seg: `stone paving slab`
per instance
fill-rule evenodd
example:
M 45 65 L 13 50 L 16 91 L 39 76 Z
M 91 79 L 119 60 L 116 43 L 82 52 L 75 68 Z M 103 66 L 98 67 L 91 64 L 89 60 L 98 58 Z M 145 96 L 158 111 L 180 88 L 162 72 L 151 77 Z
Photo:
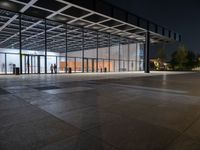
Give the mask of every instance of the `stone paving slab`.
M 72 87 L 74 88 L 69 88 L 55 89 L 45 90 L 43 91 L 49 94 L 57 94 L 66 93 L 70 93 L 82 91 L 92 90 L 92 88 L 86 87 Z
M 0 150 L 73 150 L 200 150 L 200 134 L 199 130 L 200 122 L 200 94 L 199 90 L 200 78 L 200 73 L 163 73 L 142 74 L 138 73 L 100 74 L 44 75 L 0 76 L 0 88 L 3 92 L 0 95 Z

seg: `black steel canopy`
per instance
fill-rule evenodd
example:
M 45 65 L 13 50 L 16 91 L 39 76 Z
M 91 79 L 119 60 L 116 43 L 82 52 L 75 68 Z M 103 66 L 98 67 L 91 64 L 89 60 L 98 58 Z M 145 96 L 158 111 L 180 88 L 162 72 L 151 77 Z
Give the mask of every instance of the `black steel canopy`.
M 108 46 L 108 35 L 110 34 L 112 38 L 111 46 L 120 42 L 123 44 L 136 41 L 143 42 L 145 41 L 145 33 L 149 28 L 150 34 L 150 39 L 152 43 L 180 41 L 182 36 L 166 28 L 160 26 L 156 24 L 127 12 L 119 8 L 113 6 L 103 1 L 97 0 L 0 0 L 0 48 L 19 48 L 19 15 L 21 15 L 22 32 L 22 49 L 33 50 L 42 50 L 45 46 L 45 34 L 44 29 L 46 24 L 47 40 L 47 50 L 63 52 L 65 46 L 66 46 L 65 40 L 67 32 L 67 44 L 69 51 L 78 50 L 82 50 L 82 39 L 84 34 L 84 49 L 91 49 L 96 47 L 97 35 L 98 33 L 99 41 L 99 47 L 104 47 Z

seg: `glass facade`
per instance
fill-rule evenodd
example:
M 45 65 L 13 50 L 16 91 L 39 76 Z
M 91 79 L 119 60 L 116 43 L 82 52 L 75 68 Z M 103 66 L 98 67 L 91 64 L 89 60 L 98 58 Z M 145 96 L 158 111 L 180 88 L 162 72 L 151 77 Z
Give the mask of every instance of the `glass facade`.
M 15 67 L 19 67 L 22 74 L 30 74 L 51 73 L 51 67 L 56 65 L 57 73 L 65 73 L 70 70 L 73 72 L 114 72 L 137 71 L 143 70 L 143 66 L 144 44 L 121 36 L 80 27 L 52 21 L 15 13 L 9 11 L 1 10 L 1 16 L 6 17 L 1 19 L 1 23 L 12 19 L 12 23 L 0 30 L 1 35 L 5 35 L 0 38 L 0 74 L 12 74 Z

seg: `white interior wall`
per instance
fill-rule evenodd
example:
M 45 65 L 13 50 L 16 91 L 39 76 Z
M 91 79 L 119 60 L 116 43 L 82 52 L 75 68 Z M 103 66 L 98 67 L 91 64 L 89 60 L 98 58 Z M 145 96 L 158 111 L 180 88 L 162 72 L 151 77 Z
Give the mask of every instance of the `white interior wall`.
M 143 50 L 144 46 L 140 43 L 134 43 L 136 44 L 131 44 L 129 45 L 130 51 L 130 60 L 129 67 L 131 71 L 138 70 L 143 70 Z M 7 65 L 8 71 L 12 71 L 12 64 L 16 64 L 16 67 L 19 67 L 19 55 L 16 54 L 20 53 L 18 49 L 4 49 L 0 48 L 0 52 L 5 53 L 14 53 L 12 54 L 7 54 Z M 61 58 L 58 57 L 57 62 L 62 61 L 64 62 L 65 60 L 64 54 L 57 53 L 53 52 L 47 52 L 47 62 L 47 69 L 49 73 L 50 64 L 55 64 L 56 62 L 56 58 L 51 56 L 64 56 Z M 128 45 L 121 45 L 121 52 L 120 54 L 121 60 L 128 60 Z M 119 46 L 112 46 L 111 48 L 110 46 L 111 53 L 110 57 L 111 59 L 115 59 L 117 60 L 119 57 Z M 108 59 L 108 47 L 104 47 L 106 48 L 99 48 L 98 50 L 99 54 L 99 58 Z M 86 50 L 84 51 L 86 59 L 87 58 L 96 58 L 96 49 L 89 49 L 91 50 Z M 22 54 L 39 55 L 44 55 L 44 51 L 38 51 L 22 50 Z M 5 67 L 5 54 L 0 54 L 0 72 L 3 72 Z M 68 52 L 68 57 L 78 57 L 82 58 L 82 51 L 78 51 L 74 52 Z M 119 63 L 116 60 L 115 64 L 115 71 L 117 67 L 118 68 Z M 44 66 L 44 61 L 42 57 L 41 60 L 41 66 Z M 124 65 L 127 69 L 128 64 Z M 44 69 L 43 67 L 42 72 Z

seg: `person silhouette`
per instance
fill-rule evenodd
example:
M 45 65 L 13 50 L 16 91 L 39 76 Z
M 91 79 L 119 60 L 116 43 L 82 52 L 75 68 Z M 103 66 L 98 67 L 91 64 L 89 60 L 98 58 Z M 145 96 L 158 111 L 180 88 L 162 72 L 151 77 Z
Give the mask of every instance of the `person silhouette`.
M 54 64 L 54 73 L 57 74 L 57 66 L 58 65 Z
M 53 74 L 54 67 L 52 63 L 50 67 L 51 74 Z

